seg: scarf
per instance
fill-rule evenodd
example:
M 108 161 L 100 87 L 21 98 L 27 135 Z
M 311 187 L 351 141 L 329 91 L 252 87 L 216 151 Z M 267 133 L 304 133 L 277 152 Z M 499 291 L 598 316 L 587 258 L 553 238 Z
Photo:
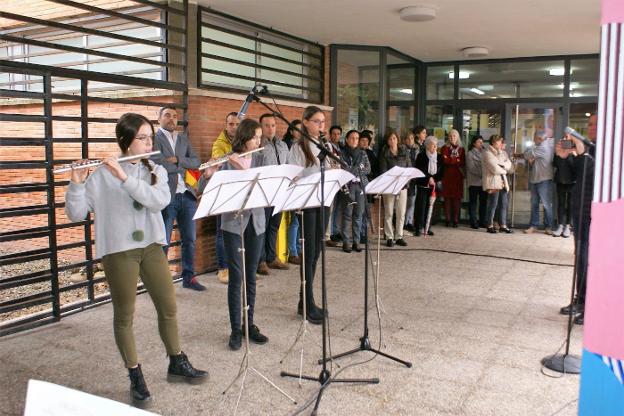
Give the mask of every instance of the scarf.
M 431 153 L 429 151 L 425 151 L 428 158 L 428 173 L 431 175 L 435 175 L 437 172 L 437 152 Z

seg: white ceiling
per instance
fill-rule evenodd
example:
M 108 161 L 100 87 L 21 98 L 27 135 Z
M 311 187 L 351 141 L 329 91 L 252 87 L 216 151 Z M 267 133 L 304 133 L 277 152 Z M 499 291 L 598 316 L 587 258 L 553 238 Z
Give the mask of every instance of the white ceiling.
M 293 35 L 323 44 L 346 44 L 388 46 L 426 62 L 463 59 L 460 49 L 470 46 L 487 46 L 490 50 L 489 58 L 499 58 L 598 53 L 600 48 L 600 0 L 426 0 L 422 2 L 410 0 L 196 0 L 201 5 Z M 402 7 L 424 4 L 434 6 L 438 10 L 436 19 L 428 22 L 402 22 L 397 14 Z

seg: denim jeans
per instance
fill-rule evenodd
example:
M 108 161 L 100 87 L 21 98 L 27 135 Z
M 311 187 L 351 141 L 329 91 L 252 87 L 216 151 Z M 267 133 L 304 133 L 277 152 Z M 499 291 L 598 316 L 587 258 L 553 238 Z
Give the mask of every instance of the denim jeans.
M 216 216 L 217 220 L 216 243 L 216 254 L 218 269 L 227 269 L 227 263 L 225 257 L 225 250 L 223 236 L 223 232 L 221 229 L 221 215 Z
M 166 240 L 168 244 L 170 243 L 174 219 L 176 220 L 181 239 L 181 250 L 182 278 L 191 278 L 194 274 L 194 265 L 195 243 L 196 238 L 195 225 L 193 218 L 196 210 L 197 202 L 194 196 L 188 192 L 189 191 L 182 193 L 177 193 L 172 201 L 162 212 L 166 235 Z M 169 245 L 164 247 L 165 254 L 167 254 Z
M 232 331 L 241 330 L 241 290 L 243 275 L 243 261 L 239 251 L 242 242 L 240 235 L 224 231 L 223 236 L 224 243 L 229 275 L 228 288 L 228 303 L 230 322 Z M 243 233 L 244 243 L 244 257 L 246 277 L 246 288 L 247 302 L 249 307 L 248 312 L 248 325 L 253 325 L 253 320 L 256 290 L 256 272 L 260 257 L 262 246 L 264 242 L 264 233 L 256 235 L 253 224 L 253 218 L 251 217 Z
M 367 206 L 365 206 L 363 211 L 361 224 L 360 235 L 360 243 L 365 244 L 368 238 L 369 223 L 370 219 L 370 214 L 372 211 L 373 204 L 368 201 L 368 197 L 367 199 L 365 195 L 365 199 L 364 201 Z
M 334 235 L 339 233 L 341 229 L 340 224 L 340 219 L 342 218 L 342 214 L 344 207 L 341 196 L 341 191 L 339 191 L 334 200 L 331 216 L 331 222 L 330 235 Z
M 484 226 L 486 221 L 487 192 L 484 191 L 481 186 L 469 186 L 469 212 L 470 222 L 471 226 Z
M 274 215 L 273 214 L 274 207 L 265 208 L 266 224 L 266 228 L 264 245 L 261 251 L 260 261 L 264 261 L 268 263 L 273 262 L 277 257 L 276 249 L 277 237 L 278 232 L 282 217 L 282 212 Z
M 407 202 L 405 218 L 405 225 L 413 225 L 414 223 L 415 202 L 416 200 L 416 193 L 413 193 L 415 194 L 407 197 Z
M 354 195 L 355 204 L 350 204 L 350 200 L 345 196 L 341 195 L 343 202 L 343 210 L 342 231 L 343 243 L 351 244 L 355 243 L 359 244 L 361 235 L 362 219 L 366 201 L 365 195 L 363 194 L 361 186 L 358 184 L 355 191 Z
M 495 214 L 500 202 L 499 212 L 499 216 L 498 221 L 500 226 L 507 226 L 508 197 L 508 192 L 503 189 L 497 192 L 493 193 L 489 193 L 487 197 L 486 216 L 487 225 L 488 227 L 493 225 Z
M 549 229 L 552 225 L 553 213 L 552 193 L 553 189 L 552 185 L 553 183 L 551 179 L 537 183 L 531 183 L 529 184 L 531 195 L 531 217 L 530 226 L 536 228 L 539 226 L 539 205 L 541 200 L 544 209 L 544 226 Z
M 287 230 L 288 248 L 289 256 L 297 257 L 301 250 L 300 241 L 299 242 L 300 234 L 299 219 L 294 211 L 290 213 L 290 223 Z

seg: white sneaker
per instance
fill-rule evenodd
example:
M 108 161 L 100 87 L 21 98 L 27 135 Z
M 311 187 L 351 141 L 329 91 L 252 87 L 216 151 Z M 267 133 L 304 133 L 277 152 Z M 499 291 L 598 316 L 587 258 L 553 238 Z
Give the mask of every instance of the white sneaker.
M 562 235 L 563 231 L 564 228 L 562 224 L 559 224 L 558 228 L 552 233 L 553 237 L 560 237 Z
M 563 238 L 567 238 L 570 237 L 570 225 L 568 224 L 566 224 L 563 230 L 562 235 Z

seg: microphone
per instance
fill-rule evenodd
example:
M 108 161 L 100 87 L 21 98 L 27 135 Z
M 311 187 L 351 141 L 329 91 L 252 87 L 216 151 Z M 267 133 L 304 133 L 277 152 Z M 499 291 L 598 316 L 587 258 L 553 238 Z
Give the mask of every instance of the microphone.
M 255 86 L 251 88 L 251 89 L 240 109 L 237 117 L 239 120 L 243 120 L 246 116 L 249 105 L 251 104 L 254 99 L 256 95 L 256 86 Z
M 583 136 L 572 128 L 568 126 L 564 129 L 565 133 L 570 135 L 581 141 L 581 142 L 587 146 L 591 147 L 595 147 L 595 144 L 590 140 Z

